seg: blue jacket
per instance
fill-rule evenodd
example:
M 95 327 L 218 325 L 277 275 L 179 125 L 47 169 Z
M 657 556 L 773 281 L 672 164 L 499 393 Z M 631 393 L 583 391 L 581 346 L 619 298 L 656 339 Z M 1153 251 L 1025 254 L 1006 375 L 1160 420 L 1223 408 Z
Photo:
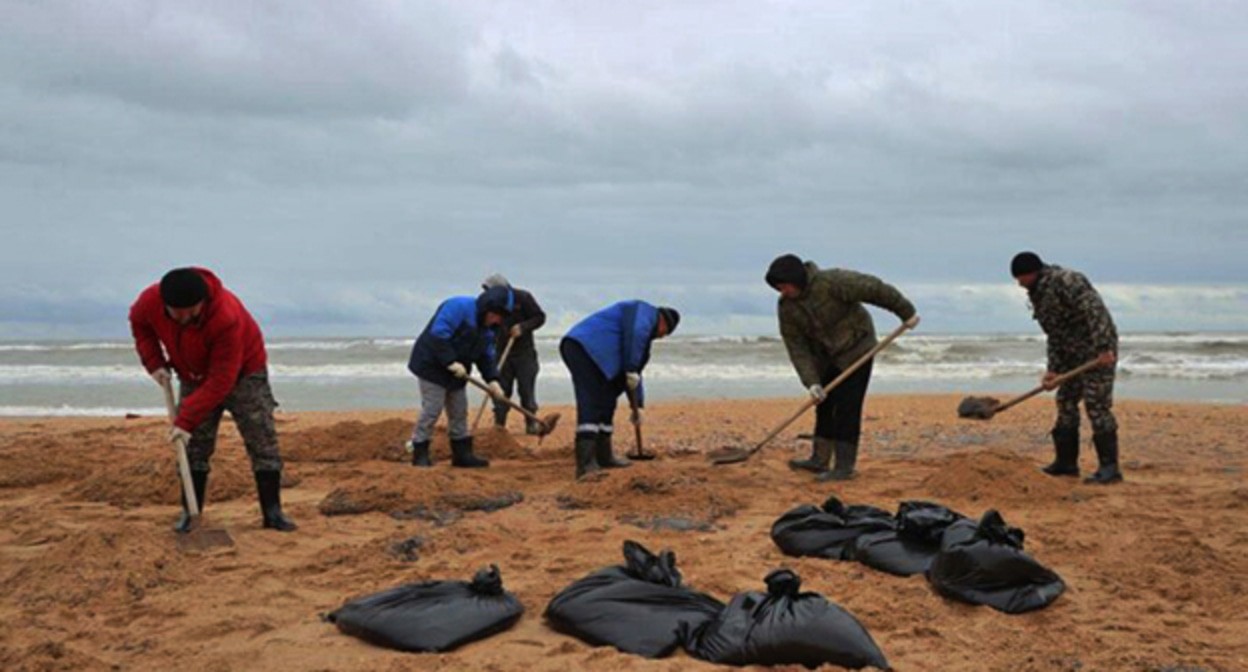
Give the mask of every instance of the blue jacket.
M 579 342 L 607 379 L 612 380 L 628 372 L 641 373 L 650 358 L 650 348 L 658 322 L 658 308 L 639 299 L 618 302 L 590 315 L 575 325 L 565 336 Z M 637 388 L 638 404 L 644 404 L 644 385 Z
M 511 311 L 512 293 L 507 287 L 496 287 L 485 291 L 478 297 L 462 296 L 448 299 L 441 304 L 413 346 L 408 366 L 409 371 L 420 378 L 452 390 L 463 388 L 467 382 L 454 377 L 446 368 L 453 362 L 460 362 L 471 372 L 474 363 L 486 382 L 498 379 L 494 348 L 495 330 L 484 326 L 484 315 L 489 310 Z

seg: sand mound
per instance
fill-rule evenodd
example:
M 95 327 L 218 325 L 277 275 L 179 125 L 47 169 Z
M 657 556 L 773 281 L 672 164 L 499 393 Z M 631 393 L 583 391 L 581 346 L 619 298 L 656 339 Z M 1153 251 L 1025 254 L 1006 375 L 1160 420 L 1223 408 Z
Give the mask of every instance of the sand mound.
M 393 419 L 372 423 L 349 421 L 289 434 L 282 439 L 283 458 L 293 462 L 323 462 L 330 463 L 375 460 L 405 462 L 410 458 L 402 446 L 410 437 L 413 423 L 409 420 Z M 478 431 L 474 438 L 474 451 L 488 458 L 514 459 L 527 456 L 526 450 L 506 431 L 492 428 Z M 450 460 L 449 442 L 445 428 L 439 426 L 435 431 L 431 447 L 434 459 Z
M 325 516 L 349 515 L 380 511 L 401 519 L 413 518 L 431 520 L 440 524 L 450 524 L 468 511 L 493 511 L 508 507 L 523 501 L 523 494 L 514 488 L 514 482 L 491 483 L 488 475 L 481 470 L 419 469 L 398 469 L 388 466 L 385 471 L 358 474 L 330 492 L 319 504 L 319 511 Z
M 191 579 L 193 572 L 184 564 L 188 561 L 177 553 L 172 535 L 154 535 L 145 526 L 132 526 L 113 529 L 93 529 L 75 533 L 56 543 L 36 562 L 27 563 L 0 585 L 20 605 L 30 607 L 52 604 L 62 607 L 95 606 L 109 608 L 127 605 L 143 600 L 150 591 L 182 585 Z
M 34 459 L 28 455 L 6 455 L 0 457 L 0 489 L 7 488 L 27 488 L 63 480 L 71 477 L 74 473 L 72 469 L 66 465 L 49 462 L 43 459 Z
M 620 521 L 644 527 L 676 529 L 707 529 L 718 519 L 733 515 L 747 503 L 740 493 L 709 467 L 688 465 L 675 472 L 671 467 L 656 463 L 638 463 L 626 470 L 610 470 L 567 485 L 558 492 L 556 499 L 560 507 L 567 509 L 594 509 L 614 512 Z
M 1069 494 L 1069 484 L 1044 475 L 1031 460 L 1002 449 L 993 449 L 984 451 L 958 453 L 932 461 L 937 471 L 925 478 L 922 484 L 926 492 L 938 498 L 954 498 L 984 502 L 990 506 L 999 502 L 1017 502 L 1040 498 L 1047 500 L 1061 499 Z
M 96 670 L 114 670 L 115 666 L 108 665 L 96 658 L 79 652 L 71 645 L 49 639 L 22 649 L 0 646 L 0 669 L 9 670 L 21 670 L 25 672 L 82 672 Z
M 180 502 L 180 488 L 175 459 L 142 458 L 119 466 L 107 466 L 97 469 L 95 473 L 70 489 L 69 496 L 81 500 L 107 503 L 127 509 L 148 504 L 175 505 Z M 214 467 L 209 478 L 207 498 L 209 503 L 227 501 L 255 491 L 255 484 L 249 468 L 242 460 L 226 460 L 218 458 L 213 461 Z

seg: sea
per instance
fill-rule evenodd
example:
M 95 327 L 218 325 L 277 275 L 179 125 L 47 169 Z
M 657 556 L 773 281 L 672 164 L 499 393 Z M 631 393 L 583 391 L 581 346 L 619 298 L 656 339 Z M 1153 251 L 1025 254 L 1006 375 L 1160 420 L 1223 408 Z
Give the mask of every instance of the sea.
M 56 341 L 0 341 L 0 417 L 160 415 L 163 411 L 161 392 L 143 372 L 130 341 Z M 416 380 L 406 369 L 412 338 L 363 337 L 357 338 L 270 339 L 267 343 L 272 384 L 282 409 L 290 411 L 415 408 L 419 402 Z M 878 356 L 870 388 L 872 394 L 936 393 L 987 394 L 1002 397 L 1024 392 L 1036 384 L 1045 367 L 1045 343 L 1041 334 L 908 334 Z M 648 400 L 802 397 L 804 392 L 777 336 L 676 335 L 655 343 L 645 375 Z M 1121 336 L 1119 370 L 1115 392 L 1117 398 L 1248 404 L 1248 333 L 1183 333 L 1129 333 Z M 573 400 L 569 375 L 558 356 L 556 335 L 537 338 L 541 367 L 538 388 L 539 403 L 566 404 Z

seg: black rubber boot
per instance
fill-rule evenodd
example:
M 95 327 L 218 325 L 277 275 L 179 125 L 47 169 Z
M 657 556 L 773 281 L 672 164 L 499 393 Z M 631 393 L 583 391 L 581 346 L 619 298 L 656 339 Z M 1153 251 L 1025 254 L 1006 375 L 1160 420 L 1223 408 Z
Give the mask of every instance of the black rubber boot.
M 1079 473 L 1078 458 L 1080 446 L 1079 429 L 1075 428 L 1054 428 L 1051 433 L 1055 450 L 1055 461 L 1041 470 L 1051 476 L 1070 476 L 1077 477 Z
M 209 471 L 191 470 L 192 484 L 201 515 L 205 506 L 206 487 Z M 189 507 L 183 492 L 182 502 L 183 510 L 173 528 L 176 533 L 186 533 L 190 531 L 192 519 L 189 513 Z
M 812 442 L 812 454 L 810 458 L 805 460 L 789 460 L 790 469 L 811 471 L 817 473 L 823 473 L 827 471 L 832 454 L 831 442 L 825 439 L 815 438 Z
M 406 448 L 412 453 L 411 462 L 411 466 L 422 467 L 432 467 L 433 463 L 430 451 L 430 441 L 426 440 L 421 442 L 409 441 Z
M 509 409 L 504 405 L 500 408 L 496 406 L 494 413 L 494 427 L 498 429 L 505 429 L 508 412 Z
M 601 470 L 595 457 L 598 433 L 583 432 L 576 435 L 575 442 L 576 478 L 579 479 L 588 474 Z
M 473 438 L 470 436 L 465 438 L 451 440 L 452 466 L 464 468 L 483 468 L 489 466 L 489 460 L 484 458 L 477 457 L 473 452 Z
M 263 520 L 263 527 L 267 529 L 273 529 L 284 532 L 297 530 L 297 525 L 283 514 L 280 497 L 281 485 L 281 472 L 276 470 L 254 472 L 255 479 L 257 484 L 259 499 Z
M 1093 441 L 1097 452 L 1099 467 L 1093 475 L 1085 479 L 1085 483 L 1104 484 L 1109 484 L 1122 481 L 1123 477 L 1118 467 L 1118 442 L 1116 430 L 1093 435 Z
M 526 417 L 525 424 L 525 431 L 526 435 L 535 436 L 541 434 L 542 426 L 538 421 Z M 532 409 L 532 413 L 536 415 L 538 409 Z
M 612 442 L 613 434 L 608 432 L 599 432 L 596 437 L 595 450 L 595 460 L 598 466 L 607 469 L 624 468 L 631 467 L 632 463 L 628 460 L 617 458 L 613 455 Z
M 834 441 L 833 443 L 835 451 L 835 466 L 832 470 L 821 473 L 816 479 L 821 482 L 836 481 L 845 481 L 854 478 L 858 447 L 857 443 L 845 441 Z

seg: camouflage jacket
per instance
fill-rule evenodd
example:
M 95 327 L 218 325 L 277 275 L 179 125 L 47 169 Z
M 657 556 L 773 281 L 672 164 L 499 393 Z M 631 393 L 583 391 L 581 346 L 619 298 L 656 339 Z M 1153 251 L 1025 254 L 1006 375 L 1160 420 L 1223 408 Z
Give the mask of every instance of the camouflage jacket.
M 1047 336 L 1048 369 L 1060 373 L 1072 369 L 1106 351 L 1117 351 L 1118 337 L 1115 325 L 1109 312 L 1098 293 L 1082 273 L 1047 264 L 1040 272 L 1035 284 L 1028 292 L 1034 318 Z
M 779 298 L 778 315 L 780 330 L 790 358 L 803 384 L 808 386 L 820 383 L 822 375 L 832 364 L 843 370 L 872 348 L 877 342 L 872 318 L 862 303 L 868 303 L 891 311 L 904 321 L 915 315 L 916 309 L 896 288 L 871 275 L 840 269 L 821 270 L 812 262 L 806 262 L 807 286 L 800 296 L 793 299 Z

